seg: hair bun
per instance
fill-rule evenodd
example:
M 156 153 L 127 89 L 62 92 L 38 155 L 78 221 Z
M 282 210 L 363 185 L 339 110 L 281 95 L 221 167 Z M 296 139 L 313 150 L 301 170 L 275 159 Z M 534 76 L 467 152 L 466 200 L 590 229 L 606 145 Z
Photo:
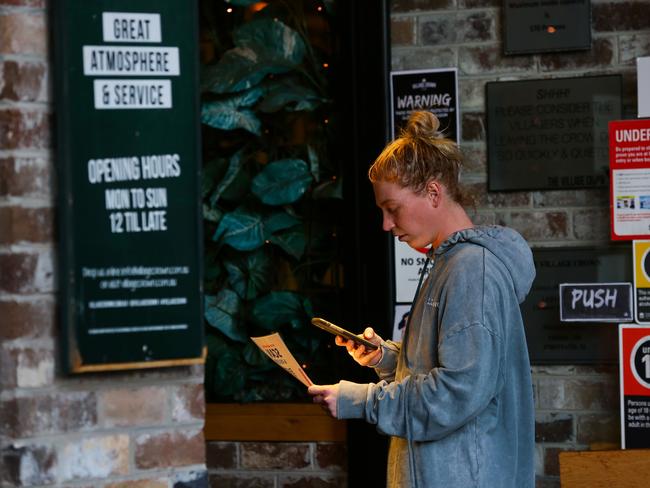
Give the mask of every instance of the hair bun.
M 416 138 L 440 138 L 444 136 L 438 131 L 440 125 L 440 121 L 434 114 L 428 111 L 415 111 L 410 116 L 406 126 L 403 130 L 403 135 L 407 137 Z

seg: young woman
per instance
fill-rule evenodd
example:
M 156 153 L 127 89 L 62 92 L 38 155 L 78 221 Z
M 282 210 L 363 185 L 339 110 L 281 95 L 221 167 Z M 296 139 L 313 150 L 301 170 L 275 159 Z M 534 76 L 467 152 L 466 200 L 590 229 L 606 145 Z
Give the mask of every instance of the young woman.
M 529 290 L 535 274 L 531 250 L 520 234 L 508 228 L 474 226 L 463 207 L 468 201 L 459 183 L 462 157 L 455 143 L 439 135 L 439 120 L 429 112 L 414 112 L 402 134 L 385 148 L 369 170 L 377 204 L 383 215 L 383 228 L 415 249 L 431 245 L 429 271 L 414 300 L 402 342 L 384 341 L 368 327 L 363 335 L 382 347 L 371 352 L 337 336 L 336 345 L 344 346 L 359 364 L 375 368 L 381 381 L 375 384 L 359 384 L 343 381 L 335 385 L 314 385 L 307 391 L 336 418 L 360 418 L 377 425 L 378 431 L 391 436 L 387 477 L 389 487 L 501 488 L 534 488 L 534 404 L 529 360 L 519 305 Z

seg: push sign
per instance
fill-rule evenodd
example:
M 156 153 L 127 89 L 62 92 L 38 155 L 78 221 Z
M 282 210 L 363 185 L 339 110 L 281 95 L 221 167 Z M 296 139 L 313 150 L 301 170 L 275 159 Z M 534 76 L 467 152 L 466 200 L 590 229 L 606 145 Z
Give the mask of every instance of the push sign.
M 621 324 L 619 330 L 620 371 L 621 433 L 622 448 L 650 448 L 650 327 Z
M 560 318 L 562 322 L 621 322 L 632 320 L 632 283 L 591 283 L 571 284 L 565 283 L 559 285 L 560 305 Z

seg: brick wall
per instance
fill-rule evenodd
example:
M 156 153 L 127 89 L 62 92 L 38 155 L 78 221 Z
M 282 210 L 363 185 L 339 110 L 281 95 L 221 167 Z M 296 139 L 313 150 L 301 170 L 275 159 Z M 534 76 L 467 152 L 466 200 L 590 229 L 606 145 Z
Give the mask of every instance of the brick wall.
M 33 486 L 129 488 L 148 487 L 160 488 L 206 486 L 205 451 L 202 430 L 204 414 L 203 367 L 186 367 L 124 373 L 106 373 L 69 377 L 60 372 L 56 308 L 55 177 L 56 160 L 52 148 L 52 102 L 48 53 L 48 3 L 44 0 L 0 0 L 0 486 Z
M 346 486 L 346 447 L 344 443 L 316 442 L 207 442 L 207 462 L 209 470 L 210 485 L 215 488 L 227 487 L 238 488 L 336 488 Z
M 608 194 L 607 190 L 587 190 L 487 193 L 485 110 L 484 85 L 490 81 L 621 73 L 624 81 L 624 118 L 636 118 L 636 56 L 650 56 L 650 21 L 648 1 L 612 1 L 592 0 L 592 50 L 567 53 L 508 56 L 502 55 L 502 0 L 393 0 L 391 7 L 392 70 L 458 67 L 462 128 L 462 145 L 469 162 L 465 179 L 481 198 L 476 222 L 504 224 L 518 229 L 533 246 L 581 246 L 609 243 Z M 619 444 L 618 372 L 616 367 L 565 366 L 533 367 L 537 414 L 537 488 L 559 487 L 558 451 Z

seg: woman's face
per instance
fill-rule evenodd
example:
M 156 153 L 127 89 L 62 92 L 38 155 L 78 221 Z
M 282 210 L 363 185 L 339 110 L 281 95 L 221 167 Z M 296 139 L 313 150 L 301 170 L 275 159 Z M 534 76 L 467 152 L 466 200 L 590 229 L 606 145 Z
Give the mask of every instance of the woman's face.
M 402 187 L 395 183 L 382 181 L 373 183 L 376 203 L 382 212 L 383 220 L 382 226 L 384 231 L 389 231 L 402 242 L 406 242 L 412 248 L 421 249 L 436 241 L 436 225 L 437 219 L 435 209 L 431 199 L 427 194 L 421 195 L 416 194 L 410 189 Z

